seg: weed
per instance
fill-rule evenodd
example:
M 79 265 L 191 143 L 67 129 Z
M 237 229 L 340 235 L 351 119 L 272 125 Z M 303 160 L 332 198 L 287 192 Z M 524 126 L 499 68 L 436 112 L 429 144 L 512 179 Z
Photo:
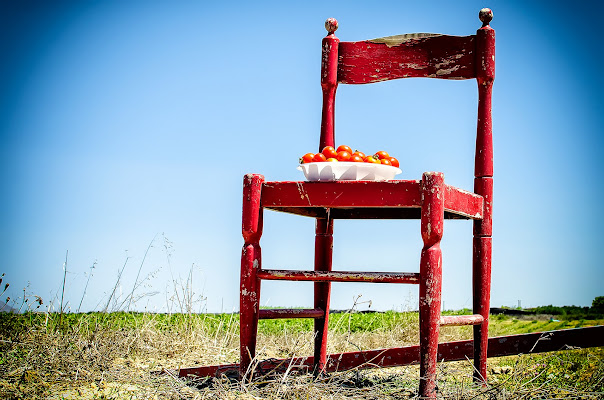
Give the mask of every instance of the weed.
M 129 312 L 126 306 L 112 312 L 71 313 L 35 312 L 36 297 L 24 290 L 20 305 L 27 313 L 0 313 L 0 399 L 82 398 L 89 399 L 224 399 L 247 398 L 286 399 L 391 399 L 406 399 L 417 396 L 418 366 L 339 372 L 316 379 L 310 374 L 289 369 L 284 374 L 267 376 L 246 383 L 225 377 L 214 379 L 179 379 L 172 371 L 181 367 L 236 363 L 239 357 L 239 316 L 235 314 L 195 314 L 192 306 L 204 299 L 193 294 L 193 266 L 184 285 L 173 282 L 181 313 L 156 314 Z M 488 386 L 475 386 L 472 381 L 473 367 L 470 361 L 442 363 L 438 366 L 438 387 L 442 397 L 453 399 L 570 398 L 598 399 L 604 391 L 604 348 L 570 350 L 536 355 L 521 355 L 489 360 L 490 374 Z M 418 314 L 414 312 L 363 313 L 352 310 L 330 315 L 328 352 L 333 353 L 411 345 L 419 342 Z M 257 356 L 263 359 L 312 355 L 313 328 L 311 319 L 291 320 L 264 320 L 259 323 Z M 604 324 L 604 320 L 584 318 L 579 320 L 527 317 L 492 316 L 489 333 L 493 336 Z M 442 327 L 440 339 L 446 341 L 469 339 L 472 334 L 472 326 Z M 136 283 L 129 296 L 116 302 L 110 295 L 106 310 L 111 304 L 126 305 L 133 301 Z M 162 376 L 152 371 L 166 371 Z

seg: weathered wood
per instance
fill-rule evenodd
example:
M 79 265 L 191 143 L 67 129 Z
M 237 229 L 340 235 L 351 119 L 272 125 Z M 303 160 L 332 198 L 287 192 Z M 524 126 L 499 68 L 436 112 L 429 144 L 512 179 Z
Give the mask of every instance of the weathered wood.
M 445 212 L 453 213 L 473 219 L 481 219 L 483 216 L 483 206 L 484 200 L 482 196 L 451 186 L 445 184 L 445 201 L 444 206 Z
M 244 177 L 243 193 L 242 230 L 244 241 L 241 260 L 240 291 L 240 374 L 244 376 L 255 354 L 260 294 L 260 280 L 257 276 L 257 272 L 261 267 L 261 250 L 259 241 L 262 234 L 263 220 L 263 213 L 261 205 L 261 191 L 265 176 L 250 174 Z
M 259 270 L 258 277 L 265 280 L 279 280 L 302 281 L 329 282 L 355 282 L 378 283 L 419 284 L 419 273 L 372 272 L 333 271 L 306 271 L 284 270 Z
M 318 375 L 323 373 L 326 365 L 328 328 L 331 286 L 331 282 L 314 282 L 314 308 L 322 310 L 324 314 L 323 317 L 314 319 L 314 374 Z M 332 268 L 333 242 L 333 227 L 334 221 L 331 219 L 324 219 L 316 218 L 315 235 L 315 249 L 314 268 L 317 273 L 330 272 Z
M 346 84 L 364 84 L 402 78 L 417 77 L 422 77 L 446 79 L 470 79 L 476 76 L 474 62 L 475 36 L 451 36 L 436 34 L 413 34 L 394 36 L 364 41 L 352 42 L 340 42 L 338 50 L 338 82 Z
M 325 314 L 324 310 L 314 308 L 316 309 L 261 309 L 259 312 L 259 319 L 271 319 L 304 318 L 322 318 Z
M 491 105 L 492 91 L 492 87 L 495 76 L 495 31 L 489 26 L 489 22 L 492 20 L 493 14 L 491 10 L 486 8 L 481 10 L 479 15 L 484 26 L 477 31 L 476 40 L 476 58 L 477 56 L 476 70 L 479 96 L 477 133 L 475 161 L 475 177 L 493 177 L 493 155 Z
M 472 315 L 455 315 L 441 316 L 440 321 L 440 326 L 454 326 L 473 325 L 481 324 L 484 320 L 483 316 L 478 314 Z
M 418 212 L 411 214 L 401 211 L 389 211 L 388 208 L 420 208 L 421 204 L 420 185 L 418 180 L 395 180 L 391 181 L 343 181 L 321 182 L 265 182 L 262 191 L 262 207 L 303 215 L 327 218 L 372 218 L 372 212 L 362 209 L 373 208 L 380 218 L 389 215 L 393 218 L 409 218 L 405 215 L 419 216 Z M 445 211 L 448 217 L 456 216 L 460 218 L 481 219 L 483 215 L 483 197 L 479 195 L 447 185 L 443 194 L 445 201 Z M 332 209 L 333 215 L 327 215 L 324 209 Z
M 420 366 L 420 373 L 421 379 L 419 392 L 422 397 L 434 397 L 436 393 L 436 373 L 437 353 L 440 325 L 441 292 L 442 276 L 442 254 L 440 243 L 443 236 L 445 192 L 444 175 L 438 172 L 427 172 L 423 174 L 421 185 L 421 233 L 424 244 L 420 259 L 419 312 L 420 336 L 420 349 L 422 356 Z
M 420 207 L 419 180 L 395 180 L 393 181 L 344 181 L 322 182 L 268 182 L 264 184 L 262 196 L 263 206 L 268 208 L 297 207 L 351 208 L 370 207 Z
M 488 338 L 488 358 L 525 354 L 529 354 L 604 346 L 604 326 L 587 327 Z M 335 372 L 358 368 L 378 368 L 411 365 L 420 363 L 420 346 L 403 347 L 332 354 L 327 357 L 326 372 Z M 438 361 L 459 361 L 471 359 L 473 354 L 473 339 L 453 342 L 442 343 L 438 344 Z M 259 362 L 257 370 L 266 372 L 271 371 L 283 373 L 287 369 L 293 366 L 295 370 L 308 370 L 314 365 L 314 358 L 310 356 L 290 359 L 272 359 Z M 203 377 L 212 376 L 216 377 L 238 371 L 239 364 L 226 364 L 220 365 L 185 368 L 180 369 L 177 374 L 181 377 Z
M 488 25 L 493 17 L 492 10 L 485 8 L 479 11 L 479 17 L 483 24 L 476 34 L 476 69 L 478 89 L 478 114 L 475 159 L 475 192 L 484 198 L 483 219 L 474 221 L 473 264 L 473 313 L 482 315 L 484 319 L 481 323 L 473 327 L 474 335 L 474 380 L 486 384 L 487 376 L 488 329 L 491 285 L 492 223 L 493 167 L 493 154 L 492 121 L 491 113 L 492 87 L 495 75 L 495 31 Z
M 476 177 L 474 180 L 474 191 L 483 198 L 483 209 L 482 218 L 475 220 L 474 227 L 473 226 L 475 236 L 492 236 L 492 217 L 493 195 L 493 177 Z
M 262 215 L 260 201 L 261 203 L 261 193 L 264 182 L 264 176 L 257 174 L 248 174 L 244 176 L 243 198 L 242 217 L 242 233 L 245 243 L 253 243 L 259 241 L 260 237 L 262 234 Z
M 338 68 L 337 64 L 339 39 L 334 34 L 338 27 L 338 21 L 334 18 L 330 18 L 324 23 L 329 34 L 322 40 L 321 84 L 323 96 L 322 117 L 320 138 L 318 151 L 320 152 L 326 146 L 331 146 L 335 147 L 335 98 L 338 82 L 337 83 Z
M 418 34 L 395 36 L 359 42 L 340 42 L 335 34 L 338 24 L 334 18 L 326 21 L 327 36 L 322 41 L 321 85 L 323 94 L 323 104 L 319 150 L 328 145 L 335 145 L 334 117 L 336 89 L 339 83 L 360 84 L 410 77 L 422 77 L 448 79 L 476 79 L 478 84 L 478 117 L 476 141 L 474 194 L 445 184 L 442 173 L 425 173 L 421 182 L 416 180 L 308 182 L 264 182 L 264 177 L 250 175 L 244 183 L 242 275 L 241 286 L 241 361 L 238 374 L 245 376 L 254 358 L 258 317 L 271 318 L 294 315 L 315 318 L 315 349 L 313 358 L 300 359 L 303 364 L 312 359 L 313 371 L 317 374 L 336 368 L 358 366 L 368 362 L 366 357 L 379 359 L 382 366 L 401 365 L 418 360 L 421 351 L 421 370 L 420 396 L 434 399 L 437 351 L 448 352 L 446 358 L 460 354 L 459 345 L 437 345 L 440 325 L 474 324 L 474 342 L 469 342 L 473 351 L 476 370 L 475 379 L 486 382 L 486 360 L 488 348 L 488 314 L 490 298 L 492 231 L 493 153 L 491 103 L 495 56 L 495 34 L 489 23 L 493 17 L 490 9 L 482 9 L 479 14 L 483 26 L 473 36 L 451 36 L 435 34 Z M 416 283 L 420 283 L 420 345 L 412 348 L 341 354 L 338 359 L 328 358 L 326 353 L 331 281 Z M 333 220 L 346 218 L 420 218 L 423 243 L 419 274 L 398 274 L 343 272 L 332 272 Z M 262 233 L 262 212 L 264 208 L 316 218 L 314 272 L 261 270 L 259 241 Z M 442 253 L 440 247 L 444 219 L 474 219 L 473 264 L 473 316 L 440 316 L 442 266 Z M 314 309 L 299 311 L 258 311 L 261 279 L 314 280 Z M 265 362 L 254 366 L 261 371 L 277 364 Z M 389 361 L 384 361 L 383 354 L 389 354 Z
M 492 237 L 475 236 L 473 240 L 473 264 L 472 268 L 473 274 L 473 313 L 478 314 L 483 316 L 483 321 L 479 324 L 473 326 L 474 340 L 474 350 L 475 380 L 486 382 L 487 376 L 486 362 L 488 343 L 488 329 L 490 300 Z
M 414 219 L 416 220 L 420 218 L 421 212 L 419 208 L 384 208 L 374 207 L 352 208 L 335 208 L 313 207 L 264 207 L 270 210 L 308 217 L 320 218 L 343 219 Z M 446 220 L 453 219 L 476 219 L 468 213 L 460 211 L 449 211 L 445 209 L 444 217 Z

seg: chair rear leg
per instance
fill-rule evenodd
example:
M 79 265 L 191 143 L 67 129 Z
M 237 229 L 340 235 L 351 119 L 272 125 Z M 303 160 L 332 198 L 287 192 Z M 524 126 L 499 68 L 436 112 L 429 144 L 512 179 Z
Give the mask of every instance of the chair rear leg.
M 259 243 L 262 232 L 262 225 L 261 188 L 265 178 L 261 175 L 250 175 L 244 176 L 243 203 L 242 232 L 245 243 L 242 250 L 240 286 L 240 366 L 239 373 L 241 378 L 251 379 L 251 376 L 247 375 L 250 365 L 255 355 L 259 311 L 260 291 L 261 284 L 257 274 L 261 266 L 261 249 Z
M 423 173 L 421 192 L 422 196 L 421 221 L 421 231 L 424 244 L 421 255 L 420 264 L 419 312 L 420 324 L 420 378 L 419 395 L 423 398 L 436 398 L 436 376 L 440 319 L 442 276 L 442 254 L 440 243 L 443 234 L 444 222 L 444 177 L 442 173 Z
M 492 212 L 493 180 L 492 176 L 481 176 L 475 178 L 474 191 L 484 197 L 484 205 L 483 220 L 474 220 L 473 259 L 473 313 L 482 315 L 483 319 L 482 324 L 473 326 L 474 338 L 474 382 L 487 383 L 487 360 L 488 332 L 490 301 L 491 277 L 492 233 Z
M 486 383 L 487 379 L 487 361 L 488 331 L 490 300 L 491 272 L 491 261 L 492 241 L 492 237 L 475 237 L 473 247 L 473 313 L 483 315 L 483 323 L 473 326 L 474 340 L 474 381 L 479 382 Z
M 328 329 L 330 298 L 331 282 L 316 282 L 314 285 L 314 307 L 325 311 L 324 317 L 315 319 L 314 326 L 314 372 L 315 376 L 322 374 L 326 367 Z M 315 271 L 332 271 L 333 238 L 333 220 L 327 219 L 317 218 L 316 223 L 315 250 Z

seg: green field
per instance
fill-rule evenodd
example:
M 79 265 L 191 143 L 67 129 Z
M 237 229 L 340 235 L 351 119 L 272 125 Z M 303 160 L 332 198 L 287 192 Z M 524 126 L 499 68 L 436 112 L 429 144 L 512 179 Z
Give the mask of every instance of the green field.
M 0 399 L 62 398 L 117 399 L 175 398 L 290 398 L 294 399 L 345 398 L 379 399 L 412 397 L 416 395 L 419 374 L 416 366 L 337 373 L 317 381 L 308 375 L 286 375 L 244 384 L 226 379 L 207 381 L 184 381 L 169 375 L 155 376 L 152 371 L 201 365 L 238 362 L 239 319 L 237 314 L 200 314 L 96 313 L 80 314 L 30 313 L 21 314 L 0 313 Z M 604 348 L 594 348 L 489 359 L 489 386 L 483 387 L 472 386 L 472 367 L 470 361 L 439 364 L 439 387 L 443 396 L 449 398 L 602 398 L 604 390 Z M 330 315 L 330 338 L 328 348 L 329 353 L 418 344 L 418 314 L 413 312 L 385 312 L 381 313 L 343 313 Z M 303 356 L 312 354 L 312 320 L 268 320 L 259 322 L 258 358 Z M 491 317 L 490 336 L 571 328 L 604 324 L 604 319 L 576 319 L 537 315 L 517 317 L 498 315 Z M 442 327 L 441 341 L 461 340 L 471 337 L 471 327 Z

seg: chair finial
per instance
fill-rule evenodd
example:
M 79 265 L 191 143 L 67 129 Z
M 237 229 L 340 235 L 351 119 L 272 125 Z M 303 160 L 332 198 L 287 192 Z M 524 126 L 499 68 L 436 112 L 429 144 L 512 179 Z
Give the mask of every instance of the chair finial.
M 483 23 L 483 27 L 488 26 L 490 22 L 493 18 L 493 13 L 491 9 L 487 8 L 484 8 L 480 10 L 479 14 L 479 18 L 482 22 Z
M 328 34 L 333 34 L 338 28 L 338 23 L 336 19 L 334 18 L 328 18 L 325 23 L 325 28 L 328 32 Z

